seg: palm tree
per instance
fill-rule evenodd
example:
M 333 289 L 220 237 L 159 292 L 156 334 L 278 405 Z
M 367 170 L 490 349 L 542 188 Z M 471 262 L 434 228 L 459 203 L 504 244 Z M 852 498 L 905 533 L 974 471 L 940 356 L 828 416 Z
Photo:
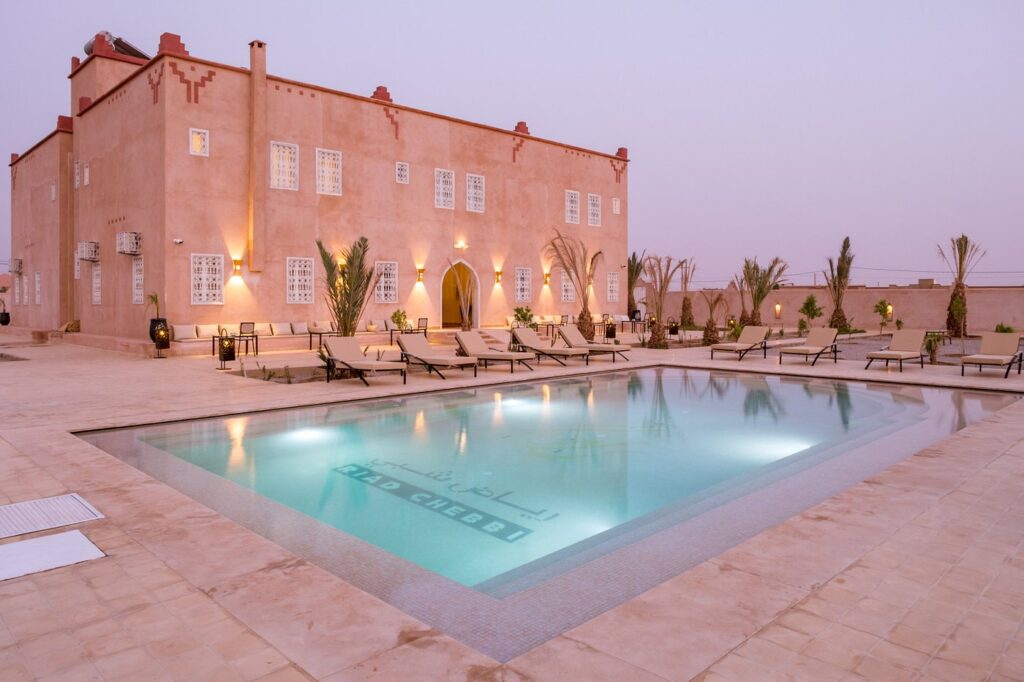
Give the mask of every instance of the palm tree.
M 942 246 L 938 245 L 938 253 L 954 276 L 953 287 L 947 309 L 947 330 L 951 336 L 962 337 L 965 333 L 967 325 L 966 288 L 966 278 L 981 259 L 986 255 L 986 251 L 978 243 L 974 242 L 964 233 L 957 237 L 951 238 L 948 253 Z M 954 315 L 954 302 L 959 299 L 962 303 L 960 308 L 961 316 Z
M 352 336 L 367 304 L 368 299 L 376 284 L 376 277 L 373 266 L 368 259 L 368 240 L 361 236 L 348 247 L 342 250 L 340 259 L 327 249 L 319 239 L 316 243 L 325 269 L 326 291 L 325 297 L 338 332 L 343 336 Z
M 627 286 L 628 308 L 627 313 L 632 317 L 633 311 L 637 309 L 637 305 L 635 300 L 634 291 L 639 281 L 643 271 L 645 255 L 645 250 L 638 256 L 634 250 L 627 260 L 626 268 L 627 272 Z
M 735 275 L 732 281 L 732 285 L 736 287 L 740 299 L 741 311 L 738 322 L 739 326 L 745 326 L 750 323 L 750 316 L 746 306 L 744 294 L 746 287 L 745 279 L 743 273 Z
M 557 264 L 569 277 L 578 297 L 580 308 L 578 328 L 586 339 L 593 340 L 595 332 L 594 324 L 589 309 L 589 301 L 590 291 L 596 269 L 603 258 L 603 251 L 598 251 L 592 254 L 584 242 L 579 238 L 564 235 L 556 229 L 556 236 L 549 240 L 544 248 L 544 255 Z
M 850 283 L 850 273 L 854 256 L 850 249 L 850 240 L 848 236 L 843 240 L 838 260 L 834 261 L 830 256 L 828 260 L 829 272 L 823 272 L 826 283 L 826 289 L 832 301 L 833 309 L 829 321 L 829 326 L 842 331 L 848 330 L 850 325 L 843 308 L 843 300 L 847 289 Z
M 685 265 L 686 260 L 676 261 L 670 256 L 661 257 L 652 255 L 644 260 L 644 271 L 647 281 L 653 292 L 653 316 L 648 347 L 664 349 L 668 347 L 665 331 L 664 308 L 665 299 L 671 282 L 676 273 Z
M 692 301 L 689 296 L 689 287 L 696 270 L 696 264 L 692 257 L 683 260 L 684 266 L 680 269 L 681 283 L 683 294 L 680 316 L 680 325 L 683 329 L 695 326 L 693 312 Z
M 703 345 L 709 345 L 720 342 L 717 324 L 715 318 L 717 308 L 724 302 L 725 298 L 724 293 L 720 290 L 701 290 L 700 293 L 704 299 L 708 309 L 708 316 L 703 331 L 703 336 L 702 341 Z
M 755 259 L 744 259 L 743 278 L 746 284 L 751 302 L 750 324 L 760 326 L 762 322 L 760 311 L 760 306 L 771 291 L 779 286 L 789 265 L 776 256 L 766 267 L 761 267 Z

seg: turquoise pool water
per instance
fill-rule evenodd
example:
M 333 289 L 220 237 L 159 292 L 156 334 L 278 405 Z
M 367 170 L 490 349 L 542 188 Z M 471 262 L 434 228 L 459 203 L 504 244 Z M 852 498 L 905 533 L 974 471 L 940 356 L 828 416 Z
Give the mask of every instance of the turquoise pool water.
M 170 455 L 463 585 L 482 587 L 529 567 L 595 544 L 665 513 L 717 496 L 726 499 L 865 445 L 909 426 L 928 424 L 921 438 L 935 440 L 1016 400 L 1001 394 L 660 368 L 357 403 L 340 404 L 134 428 L 118 433 L 129 440 L 136 460 Z M 83 435 L 104 448 L 105 433 Z

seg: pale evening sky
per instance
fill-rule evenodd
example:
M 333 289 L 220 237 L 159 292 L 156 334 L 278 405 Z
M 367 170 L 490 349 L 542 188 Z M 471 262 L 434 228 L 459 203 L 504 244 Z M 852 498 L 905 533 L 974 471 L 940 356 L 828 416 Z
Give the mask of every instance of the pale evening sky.
M 68 114 L 68 61 L 96 31 L 107 30 L 154 54 L 160 32 L 180 33 L 192 55 L 246 67 L 250 39 L 267 40 L 270 73 L 364 95 L 384 83 L 399 103 L 507 128 L 525 119 L 535 135 L 613 153 L 619 145 L 630 148 L 630 248 L 698 260 L 698 281 L 725 280 L 737 271 L 744 256 L 784 257 L 795 274 L 820 270 L 849 233 L 860 267 L 942 271 L 934 245 L 964 230 L 989 249 L 972 282 L 1024 283 L 1021 243 L 1024 204 L 1024 1 L 833 1 L 575 2 L 212 2 L 141 3 L 137 2 L 4 2 L 0 92 L 4 92 L 0 141 L 4 154 L 23 151 L 52 130 L 57 114 Z M 0 262 L 10 257 L 10 185 L 0 196 Z M 908 282 L 931 274 L 857 270 L 857 283 Z

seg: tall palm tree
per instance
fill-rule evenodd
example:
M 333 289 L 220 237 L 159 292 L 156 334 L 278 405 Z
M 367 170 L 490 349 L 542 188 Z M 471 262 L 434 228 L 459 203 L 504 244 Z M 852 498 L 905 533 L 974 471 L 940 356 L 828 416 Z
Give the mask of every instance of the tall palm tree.
M 643 272 L 644 262 L 646 251 L 643 251 L 639 256 L 634 250 L 627 260 L 626 268 L 627 274 L 627 291 L 628 307 L 627 314 L 632 315 L 633 311 L 637 309 L 637 305 L 635 300 L 634 291 L 638 283 Z
M 745 326 L 750 323 L 750 316 L 747 309 L 745 299 L 746 282 L 743 273 L 733 276 L 732 285 L 735 286 L 739 295 L 741 311 L 738 321 L 739 326 Z
M 977 242 L 973 242 L 966 234 L 962 234 L 958 237 L 951 238 L 948 253 L 942 246 L 938 245 L 938 253 L 952 273 L 954 278 L 952 291 L 947 309 L 947 330 L 951 336 L 960 337 L 965 334 L 967 326 L 966 285 L 965 281 L 967 277 L 981 259 L 986 255 L 986 251 Z M 959 299 L 962 303 L 959 316 L 954 314 L 955 306 L 954 302 Z
M 751 302 L 750 324 L 760 326 L 762 322 L 760 311 L 761 304 L 773 289 L 777 288 L 783 279 L 789 265 L 776 256 L 766 267 L 760 266 L 756 259 L 745 259 L 744 263 L 743 276 Z
M 689 295 L 689 287 L 696 270 L 696 263 L 692 257 L 683 260 L 684 265 L 680 270 L 681 286 L 683 294 L 680 316 L 680 326 L 683 328 L 693 327 L 695 325 L 693 313 L 692 301 Z
M 603 251 L 598 251 L 592 254 L 581 239 L 571 236 L 564 235 L 556 228 L 555 236 L 548 241 L 544 248 L 544 255 L 558 265 L 568 275 L 577 295 L 577 300 L 580 306 L 578 328 L 586 339 L 593 340 L 595 329 L 589 308 L 589 298 L 595 272 L 603 257 Z
M 653 316 L 648 347 L 664 349 L 668 347 L 665 331 L 664 306 L 669 287 L 676 274 L 685 264 L 686 260 L 676 261 L 670 256 L 663 257 L 652 255 L 644 260 L 644 271 L 647 281 L 653 292 Z
M 370 296 L 376 285 L 376 275 L 372 264 L 368 258 L 368 239 L 361 237 L 341 251 L 340 259 L 327 249 L 319 239 L 316 242 L 325 271 L 326 289 L 325 297 L 339 334 L 352 337 Z
M 850 325 L 843 308 L 843 300 L 847 289 L 850 283 L 850 273 L 854 256 L 850 249 L 850 240 L 848 236 L 843 239 L 838 259 L 834 261 L 830 256 L 828 260 L 829 271 L 823 272 L 826 283 L 826 289 L 832 301 L 833 309 L 829 321 L 829 326 L 842 331 L 848 330 Z
M 709 345 L 720 342 L 717 324 L 715 318 L 717 308 L 724 302 L 725 298 L 723 291 L 719 290 L 701 290 L 700 293 L 708 308 L 708 317 L 705 323 L 702 340 L 703 345 Z

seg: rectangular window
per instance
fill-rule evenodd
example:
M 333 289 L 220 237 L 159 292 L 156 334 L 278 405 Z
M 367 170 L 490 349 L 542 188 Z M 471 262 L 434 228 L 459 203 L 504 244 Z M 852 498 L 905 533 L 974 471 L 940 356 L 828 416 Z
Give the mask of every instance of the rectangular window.
M 191 254 L 191 305 L 223 305 L 224 258 L 223 254 Z
M 298 179 L 299 157 L 299 145 L 272 141 L 270 147 L 271 188 L 297 191 L 299 187 Z
M 613 214 L 618 215 L 621 213 L 621 203 L 619 198 L 613 196 L 612 201 L 612 210 Z
M 143 256 L 139 255 L 132 257 L 132 305 L 140 305 L 144 303 L 144 265 Z
M 409 164 L 406 162 L 396 162 L 395 167 L 395 183 L 402 184 L 408 185 L 410 172 Z
M 18 275 L 14 275 L 14 301 L 16 305 L 21 303 L 20 287 L 21 277 Z
M 518 303 L 530 303 L 532 300 L 532 269 L 529 267 L 515 267 L 515 301 Z
M 322 194 L 338 196 L 342 195 L 342 152 L 334 150 L 316 148 L 316 190 L 318 194 Z
M 481 213 L 485 213 L 485 179 L 484 175 L 466 174 L 466 210 L 472 212 Z
M 612 303 L 617 303 L 619 300 L 619 272 L 609 272 L 607 275 L 607 302 Z
M 34 296 L 36 305 L 41 305 L 41 298 L 42 300 L 41 291 L 41 272 L 37 270 L 34 274 L 34 283 L 35 287 Z
M 601 196 L 594 194 L 588 194 L 588 226 L 595 227 L 601 226 Z
M 27 306 L 30 302 L 29 284 L 29 280 L 27 274 L 23 274 L 21 277 L 22 281 L 22 304 Z
M 189 128 L 189 151 L 190 155 L 208 157 L 210 152 L 209 143 L 209 131 L 203 129 Z
M 381 304 L 398 303 L 398 263 L 391 261 L 375 261 L 375 271 L 377 278 L 377 282 L 375 292 L 375 299 L 376 303 Z
M 574 286 L 568 273 L 563 269 L 561 272 L 561 302 L 574 302 L 576 299 L 576 294 Z
M 286 257 L 286 280 L 287 284 L 286 303 L 291 304 L 310 304 L 314 302 L 314 259 L 301 257 Z
M 579 224 L 580 220 L 579 216 L 580 204 L 580 192 L 573 190 L 565 190 L 565 222 L 571 224 Z
M 89 163 L 84 163 L 82 182 L 83 186 L 89 186 L 90 182 L 90 168 Z
M 435 208 L 450 209 L 454 210 L 455 202 L 455 175 L 454 171 L 445 169 L 435 169 Z
M 50 187 L 50 196 L 51 202 L 56 201 L 57 189 L 56 181 L 52 181 Z
M 74 168 L 74 188 L 77 189 L 80 187 L 80 162 L 76 159 L 73 164 Z
M 102 281 L 101 270 L 101 266 L 99 262 L 92 262 L 92 305 L 101 305 L 101 287 Z

